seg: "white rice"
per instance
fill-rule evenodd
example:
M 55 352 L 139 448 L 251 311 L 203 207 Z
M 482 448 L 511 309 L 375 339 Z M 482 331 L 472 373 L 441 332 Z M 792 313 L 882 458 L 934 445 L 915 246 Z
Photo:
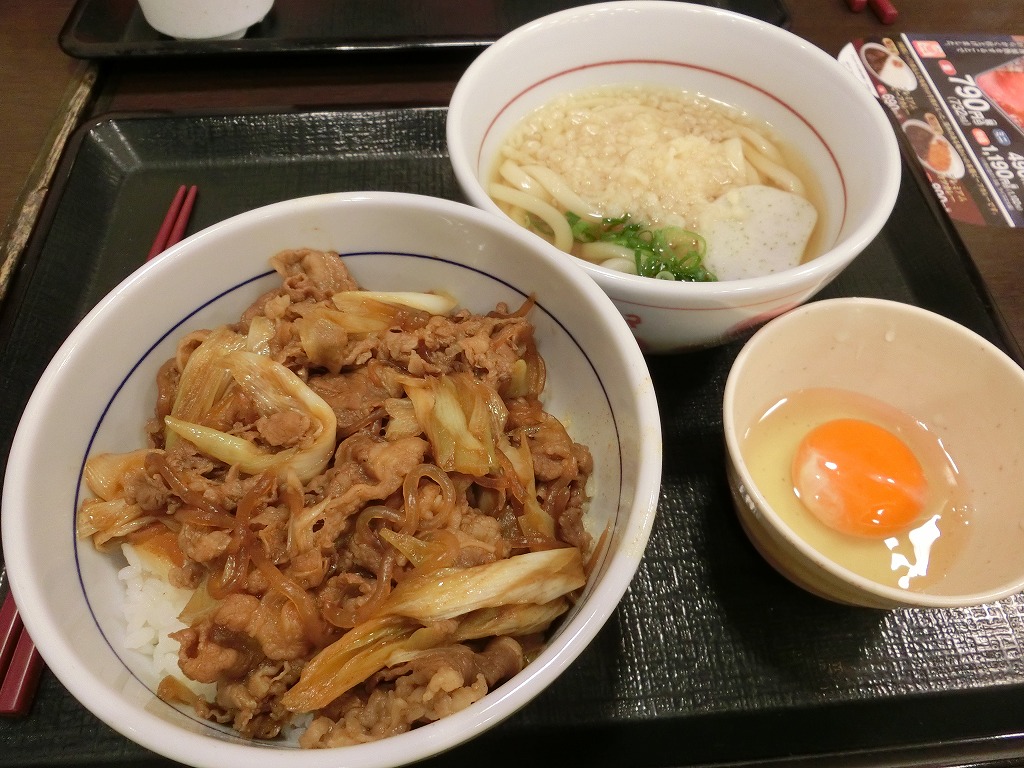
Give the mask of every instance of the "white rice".
M 158 558 L 137 549 L 126 542 L 121 548 L 128 564 L 118 572 L 118 578 L 125 586 L 124 614 L 126 621 L 125 648 L 139 652 L 148 660 L 152 677 L 151 683 L 155 686 L 167 675 L 171 675 L 185 683 L 192 690 L 212 701 L 216 686 L 197 683 L 184 676 L 177 663 L 179 646 L 178 642 L 170 638 L 169 634 L 185 627 L 178 617 L 191 597 L 192 591 L 173 586 L 167 580 L 167 565 Z
M 162 559 L 125 543 L 122 550 L 128 564 L 118 572 L 118 579 L 125 584 L 124 614 L 126 621 L 125 648 L 139 652 L 147 661 L 152 679 L 144 680 L 154 691 L 164 676 L 171 675 L 208 701 L 215 701 L 217 684 L 202 684 L 185 677 L 177 664 L 179 643 L 169 638 L 169 634 L 186 626 L 178 617 L 192 596 L 192 591 L 175 587 L 167 581 L 168 565 Z M 300 715 L 282 727 L 280 743 L 297 747 L 299 736 L 313 720 L 313 713 Z

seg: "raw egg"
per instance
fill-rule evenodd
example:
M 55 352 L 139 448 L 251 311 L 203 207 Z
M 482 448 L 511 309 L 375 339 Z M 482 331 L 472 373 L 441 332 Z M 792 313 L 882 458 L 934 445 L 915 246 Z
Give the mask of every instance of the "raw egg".
M 889 404 L 862 394 L 835 388 L 815 388 L 796 391 L 772 405 L 744 436 L 742 452 L 758 488 L 795 534 L 830 559 L 869 579 L 907 589 L 922 590 L 942 579 L 951 562 L 963 548 L 970 531 L 971 504 L 955 462 L 941 439 L 928 426 Z

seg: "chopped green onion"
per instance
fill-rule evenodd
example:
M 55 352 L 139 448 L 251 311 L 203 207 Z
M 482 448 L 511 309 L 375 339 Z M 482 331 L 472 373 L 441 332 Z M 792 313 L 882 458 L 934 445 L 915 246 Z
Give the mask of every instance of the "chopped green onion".
M 706 246 L 704 238 L 698 234 L 679 227 L 652 228 L 639 222 L 631 223 L 629 215 L 613 218 L 604 218 L 600 223 L 586 220 L 569 211 L 566 216 L 575 240 L 580 243 L 607 242 L 619 245 L 633 251 L 638 274 L 643 276 L 697 282 L 707 282 L 716 281 L 716 276 L 704 267 L 703 262 Z

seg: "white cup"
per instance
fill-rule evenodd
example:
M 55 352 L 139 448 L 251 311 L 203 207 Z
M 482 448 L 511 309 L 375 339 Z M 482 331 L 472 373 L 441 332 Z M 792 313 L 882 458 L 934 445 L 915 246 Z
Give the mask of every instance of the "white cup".
M 182 40 L 217 39 L 238 39 L 244 36 L 249 27 L 261 21 L 271 9 L 274 0 L 139 0 L 139 5 L 147 23 L 160 33 Z

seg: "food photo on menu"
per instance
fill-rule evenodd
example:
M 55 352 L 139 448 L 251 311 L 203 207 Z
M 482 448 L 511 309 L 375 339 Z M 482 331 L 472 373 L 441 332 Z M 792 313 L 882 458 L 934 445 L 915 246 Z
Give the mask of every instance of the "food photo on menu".
M 955 220 L 978 225 L 1024 227 L 1024 35 L 933 35 L 906 33 L 878 39 L 853 41 L 840 54 L 839 59 L 864 82 L 890 112 L 944 210 Z

